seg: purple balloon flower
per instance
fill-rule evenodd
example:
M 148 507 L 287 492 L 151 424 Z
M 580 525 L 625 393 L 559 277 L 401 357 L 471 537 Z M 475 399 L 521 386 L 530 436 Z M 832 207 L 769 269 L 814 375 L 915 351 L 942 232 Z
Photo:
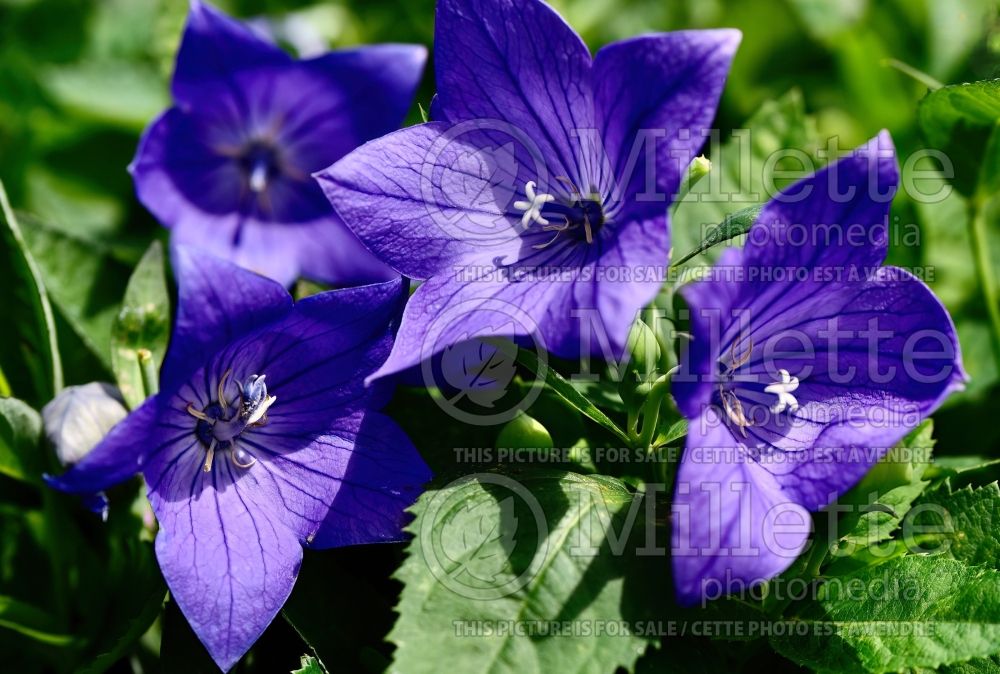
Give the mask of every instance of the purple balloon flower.
M 704 141 L 703 129 L 711 122 L 740 34 L 734 30 L 688 31 L 644 36 L 606 46 L 592 58 L 583 41 L 549 6 L 537 0 L 441 0 L 437 3 L 435 53 L 438 92 L 431 109 L 434 121 L 399 131 L 367 144 L 317 175 L 327 195 L 347 224 L 378 257 L 406 276 L 425 280 L 408 303 L 394 350 L 377 377 L 406 369 L 453 344 L 482 335 L 537 338 L 546 349 L 566 357 L 599 350 L 601 334 L 587 345 L 582 335 L 596 320 L 616 352 L 622 349 L 636 311 L 652 299 L 663 281 L 669 252 L 667 209 L 685 168 Z
M 135 410 L 74 468 L 49 483 L 65 491 L 94 493 L 141 471 L 160 527 L 155 544 L 157 558 L 174 599 L 218 665 L 226 671 L 246 652 L 275 616 L 291 592 L 305 545 L 315 548 L 401 540 L 404 513 L 431 475 L 407 437 L 389 418 L 376 411 L 386 400 L 385 388 L 365 387 L 362 380 L 383 362 L 391 347 L 392 329 L 404 296 L 400 280 L 319 294 L 295 303 L 280 284 L 211 256 L 178 247 L 174 254 L 174 269 L 179 282 L 179 309 L 173 337 L 161 374 L 161 391 Z
M 300 275 L 331 283 L 389 280 L 394 274 L 363 247 L 338 218 L 311 176 L 366 141 L 398 128 L 409 108 L 426 59 L 425 47 L 404 45 L 365 46 L 298 61 L 245 26 L 198 0 L 193 0 L 176 64 L 171 90 L 176 104 L 151 124 L 143 136 L 131 169 L 140 201 L 170 230 L 175 242 L 196 246 L 288 284 Z
M 678 473 L 673 520 L 673 573 L 678 598 L 685 604 L 746 588 L 783 572 L 806 546 L 811 521 L 808 513 L 827 505 L 854 485 L 880 457 L 965 382 L 957 336 L 948 312 L 922 281 L 903 269 L 882 265 L 887 253 L 889 207 L 899 179 L 892 141 L 885 131 L 850 155 L 781 192 L 764 208 L 751 230 L 745 248 L 725 251 L 709 278 L 681 289 L 691 311 L 692 344 L 672 387 L 679 407 L 690 423 L 687 444 Z

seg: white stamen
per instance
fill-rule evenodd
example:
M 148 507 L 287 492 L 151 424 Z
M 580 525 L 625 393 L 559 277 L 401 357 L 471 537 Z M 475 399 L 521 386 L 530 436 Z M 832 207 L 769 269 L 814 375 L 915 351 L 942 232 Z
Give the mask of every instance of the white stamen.
M 544 204 L 556 200 L 554 195 L 543 193 L 535 193 L 536 182 L 528 181 L 525 186 L 525 191 L 528 201 L 519 200 L 514 202 L 513 207 L 523 212 L 521 223 L 522 227 L 527 228 L 532 221 L 542 225 L 548 225 L 549 221 L 541 215 L 541 210 Z
M 779 369 L 780 381 L 771 384 L 765 387 L 765 392 L 775 394 L 778 398 L 777 402 L 770 408 L 772 413 L 779 414 L 787 409 L 792 412 L 796 411 L 799 407 L 797 400 L 792 394 L 799 387 L 799 381 L 797 377 L 790 376 L 789 372 L 784 369 Z
M 249 186 L 252 191 L 256 193 L 262 192 L 267 187 L 268 173 L 268 165 L 265 159 L 258 159 L 253 165 L 249 179 Z

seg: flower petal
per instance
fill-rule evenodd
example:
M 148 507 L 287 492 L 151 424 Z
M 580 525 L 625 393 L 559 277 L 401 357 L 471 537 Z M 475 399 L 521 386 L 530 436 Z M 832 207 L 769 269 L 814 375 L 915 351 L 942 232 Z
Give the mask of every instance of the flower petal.
M 806 510 L 785 495 L 774 477 L 750 457 L 746 449 L 732 434 L 714 409 L 709 408 L 690 424 L 687 444 L 678 473 L 672 509 L 672 563 L 676 595 L 681 603 L 690 604 L 736 592 L 773 577 L 785 570 L 805 548 L 812 521 Z
M 266 427 L 248 436 L 244 446 L 257 457 L 261 475 L 269 481 L 275 507 L 302 542 L 317 548 L 402 540 L 406 508 L 414 502 L 423 484 L 431 478 L 429 470 L 407 437 L 391 419 L 375 412 L 356 412 L 327 423 L 327 431 L 304 446 L 286 432 L 270 433 Z
M 489 140 L 478 130 L 453 136 L 445 123 L 429 123 L 404 129 L 368 143 L 316 176 L 327 196 L 349 227 L 377 257 L 408 277 L 423 279 L 439 274 L 453 274 L 458 264 L 517 253 L 520 241 L 505 211 L 514 195 L 512 176 L 519 165 L 511 155 L 488 150 Z
M 731 62 L 742 35 L 736 30 L 705 30 L 701 31 L 683 31 L 638 37 L 604 46 L 595 56 L 592 76 L 597 116 L 597 124 L 613 173 L 605 172 L 603 182 L 613 176 L 629 178 L 622 197 L 633 207 L 646 208 L 646 214 L 663 211 L 663 202 L 649 201 L 635 203 L 630 197 L 644 188 L 646 177 L 644 171 L 645 163 L 640 157 L 630 177 L 626 169 L 634 145 L 643 141 L 643 133 L 653 133 L 645 142 L 653 143 L 657 137 L 663 138 L 656 146 L 656 184 L 658 191 L 669 199 L 676 193 L 683 172 L 707 138 L 706 132 L 713 119 Z
M 437 5 L 434 42 L 438 99 L 435 111 L 453 124 L 473 120 L 498 120 L 523 131 L 537 142 L 554 175 L 566 176 L 582 189 L 587 189 L 589 158 L 574 131 L 594 128 L 593 97 L 590 80 L 591 58 L 586 45 L 567 23 L 546 4 L 537 0 L 440 0 Z
M 178 55 L 172 85 L 172 93 L 175 100 L 183 105 L 189 104 L 200 98 L 205 83 L 225 83 L 233 73 L 263 66 L 282 65 L 291 62 L 291 57 L 275 45 L 253 32 L 250 28 L 200 0 L 191 0 L 191 6 Z
M 300 231 L 295 234 L 300 249 L 297 255 L 301 268 L 301 275 L 309 279 L 336 285 L 350 285 L 386 281 L 399 276 L 394 270 L 373 255 L 340 219 L 332 213 L 328 220 L 300 226 Z
M 535 347 L 565 357 L 577 357 L 581 339 L 581 324 L 593 315 L 576 313 L 577 307 L 595 307 L 597 287 L 575 264 L 567 264 L 568 275 L 541 281 L 516 281 L 505 277 L 501 269 L 468 268 L 451 275 L 434 277 L 421 285 L 406 304 L 397 337 L 389 358 L 369 380 L 377 379 L 406 370 L 452 346 L 480 337 L 508 337 L 533 342 Z M 595 336 L 590 346 L 597 350 L 599 340 Z
M 284 130 L 283 137 L 294 145 L 297 154 L 308 154 L 316 158 L 308 170 L 314 171 L 329 165 L 363 143 L 398 129 L 410 108 L 427 59 L 427 49 L 421 45 L 381 44 L 331 52 L 299 63 L 301 67 L 314 75 L 325 84 L 310 91 L 309 96 L 314 97 L 319 93 L 337 103 L 327 106 L 327 111 L 321 116 L 315 116 L 307 123 L 301 116 L 298 129 Z M 316 148 L 312 151 L 295 143 L 295 133 Z M 331 148 L 338 146 L 340 150 L 331 155 Z
M 280 284 L 228 262 L 185 246 L 173 246 L 172 251 L 173 269 L 178 282 L 178 311 L 171 342 L 161 370 L 161 390 L 172 391 L 182 384 L 213 355 L 225 346 L 263 324 L 279 319 L 292 309 L 292 298 Z
M 210 473 L 202 472 L 200 453 L 188 452 L 181 455 L 169 477 L 150 490 L 150 499 L 160 527 L 155 542 L 156 555 L 170 591 L 194 631 L 222 671 L 228 671 L 251 646 L 275 617 L 291 592 L 302 559 L 302 549 L 297 535 L 287 527 L 271 495 L 271 484 L 256 470 L 243 471 L 220 457 Z
M 341 421 L 324 440 L 333 446 L 350 447 L 351 456 L 329 512 L 311 545 L 314 549 L 377 542 L 399 541 L 404 538 L 402 527 L 408 519 L 405 510 L 419 497 L 422 486 L 431 479 L 431 472 L 406 435 L 391 419 L 379 413 L 370 412 L 360 417 L 356 415 Z
M 744 251 L 744 262 L 748 268 L 762 270 L 796 267 L 808 270 L 873 268 L 881 265 L 887 253 L 889 208 L 899 182 L 899 172 L 892 140 L 887 131 L 883 132 L 850 154 L 780 192 L 764 207 L 750 231 Z M 764 278 L 749 292 L 758 297 L 763 295 Z M 757 301 L 765 302 L 770 294 Z
M 935 410 L 951 392 L 962 388 L 966 379 L 956 331 L 946 309 L 925 284 L 906 271 L 893 267 L 882 267 L 867 281 L 827 285 L 798 306 L 772 321 L 754 337 L 765 351 L 794 335 L 806 338 L 813 348 L 782 353 L 775 347 L 776 355 L 766 363 L 755 357 L 744 367 L 765 377 L 783 367 L 800 379 L 796 394 L 800 408 L 791 416 L 796 423 L 775 428 L 772 423 L 755 428 L 753 434 L 777 448 L 794 452 L 796 460 L 774 466 L 777 478 L 791 498 L 812 510 L 825 506 L 856 483 L 886 451 Z M 828 335 L 836 330 L 839 334 L 835 339 Z

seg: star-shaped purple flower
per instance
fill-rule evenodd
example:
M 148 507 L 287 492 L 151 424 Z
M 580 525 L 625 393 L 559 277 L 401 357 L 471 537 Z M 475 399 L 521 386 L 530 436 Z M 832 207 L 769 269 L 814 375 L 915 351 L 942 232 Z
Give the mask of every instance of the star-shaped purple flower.
M 481 336 L 534 337 L 555 354 L 576 357 L 591 320 L 600 322 L 612 347 L 620 353 L 636 311 L 652 299 L 663 281 L 669 254 L 667 210 L 683 172 L 704 141 L 704 128 L 711 122 L 740 34 L 733 30 L 689 31 L 644 36 L 605 46 L 593 59 L 583 41 L 549 6 L 538 0 L 440 0 L 437 5 L 435 45 L 437 96 L 430 108 L 434 121 L 395 132 L 357 150 L 318 175 L 326 194 L 349 226 L 376 255 L 407 277 L 425 280 L 408 303 L 394 350 L 377 377 L 405 369 L 460 341 Z M 583 348 L 598 353 L 603 334 Z
M 171 344 L 161 372 L 161 390 L 133 412 L 68 473 L 49 480 L 54 487 L 71 492 L 98 492 L 141 471 L 159 524 L 155 552 L 172 595 L 219 667 L 227 671 L 250 647 L 275 616 L 292 590 L 305 545 L 316 548 L 401 540 L 404 513 L 431 475 L 409 440 L 392 420 L 376 411 L 386 400 L 385 387 L 365 387 L 362 380 L 383 362 L 391 348 L 392 330 L 405 294 L 400 280 L 322 293 L 295 303 L 280 284 L 200 252 L 179 248 L 174 251 L 174 267 L 179 285 L 179 310 Z
M 781 192 L 762 210 L 743 249 L 727 249 L 708 278 L 681 289 L 691 311 L 692 344 L 672 387 L 679 407 L 690 423 L 674 498 L 672 558 L 676 593 L 685 604 L 745 588 L 783 572 L 805 547 L 810 529 L 809 513 L 827 505 L 855 484 L 880 457 L 965 382 L 957 336 L 948 312 L 922 281 L 903 269 L 882 265 L 887 253 L 889 208 L 899 180 L 892 140 L 886 131 L 850 155 Z
M 425 47 L 404 45 L 365 46 L 298 61 L 245 26 L 198 0 L 193 0 L 176 64 L 171 90 L 176 103 L 146 129 L 131 169 L 140 201 L 172 232 L 174 242 L 196 246 L 288 284 L 300 275 L 335 284 L 385 280 L 394 275 L 365 249 L 341 223 L 310 174 L 327 166 L 366 141 L 398 128 L 408 111 L 426 59 Z

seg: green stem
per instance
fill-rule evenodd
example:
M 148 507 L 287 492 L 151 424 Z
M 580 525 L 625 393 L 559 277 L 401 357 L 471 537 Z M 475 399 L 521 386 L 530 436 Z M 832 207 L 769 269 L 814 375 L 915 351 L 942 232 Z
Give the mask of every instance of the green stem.
M 642 428 L 636 439 L 638 446 L 648 449 L 655 434 L 658 423 L 661 404 L 663 397 L 669 389 L 671 372 L 659 377 L 653 384 L 643 404 L 641 419 Z M 630 427 L 630 432 L 634 431 Z
M 932 91 L 939 89 L 945 85 L 931 76 L 895 58 L 883 58 L 880 65 L 893 68 L 925 86 Z
M 1000 296 L 998 296 L 996 282 L 993 276 L 992 261 L 989 250 L 987 238 L 987 226 L 982 199 L 975 199 L 970 206 L 969 221 L 970 235 L 975 261 L 976 270 L 982 290 L 993 335 L 993 349 L 998 368 L 1000 370 Z
M 146 399 L 158 392 L 158 380 L 155 363 L 151 352 L 147 349 L 141 348 L 137 350 L 136 354 L 140 369 L 141 379 Z

